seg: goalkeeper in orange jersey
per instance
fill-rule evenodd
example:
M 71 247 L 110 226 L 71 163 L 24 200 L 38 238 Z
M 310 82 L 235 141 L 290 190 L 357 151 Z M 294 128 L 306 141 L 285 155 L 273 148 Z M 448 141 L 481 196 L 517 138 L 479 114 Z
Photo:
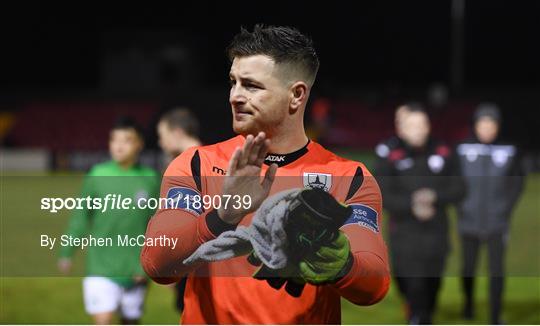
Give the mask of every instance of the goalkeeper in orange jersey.
M 228 49 L 231 66 L 229 76 L 231 86 L 229 99 L 233 117 L 233 128 L 238 136 L 217 144 L 187 149 L 169 165 L 162 183 L 161 196 L 177 200 L 176 205 L 159 211 L 148 224 L 147 237 L 165 235 L 179 239 L 180 244 L 175 250 L 165 247 L 144 247 L 141 260 L 146 272 L 158 283 L 172 283 L 188 275 L 182 322 L 188 324 L 206 323 L 211 324 L 336 324 L 341 322 L 340 297 L 359 305 L 373 305 L 385 296 L 390 282 L 387 252 L 381 233 L 382 197 L 377 183 L 363 164 L 339 157 L 306 137 L 303 122 L 305 109 L 319 66 L 319 61 L 311 40 L 294 28 L 256 25 L 253 31 L 242 30 L 235 36 Z M 308 284 L 298 296 L 292 296 L 283 289 L 274 288 L 264 281 L 251 277 L 258 269 L 244 257 L 187 266 L 184 261 L 202 245 L 239 226 L 250 226 L 255 212 L 268 196 L 288 188 L 321 188 L 331 195 L 319 202 L 312 202 L 305 221 L 322 216 L 332 216 L 332 206 L 342 215 L 345 203 L 349 214 L 331 241 L 320 245 L 316 251 L 305 252 L 294 261 L 295 279 Z M 230 196 L 249 197 L 249 205 L 202 207 L 191 198 Z M 309 230 L 309 223 L 302 223 Z

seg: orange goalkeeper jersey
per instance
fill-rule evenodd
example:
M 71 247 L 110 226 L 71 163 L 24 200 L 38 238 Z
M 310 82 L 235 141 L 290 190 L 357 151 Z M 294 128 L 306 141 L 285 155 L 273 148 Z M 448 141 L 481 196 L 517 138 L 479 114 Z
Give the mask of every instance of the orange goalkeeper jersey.
M 141 262 L 146 272 L 158 283 L 171 283 L 188 274 L 185 296 L 185 307 L 182 317 L 183 324 L 339 324 L 341 320 L 340 296 L 358 305 L 368 305 L 376 303 L 384 297 L 388 289 L 390 280 L 386 246 L 381 235 L 382 201 L 380 190 L 375 180 L 363 164 L 338 157 L 311 140 L 305 147 L 291 154 L 267 154 L 262 170 L 262 176 L 272 162 L 279 165 L 271 194 L 295 187 L 319 187 L 331 193 L 336 199 L 353 207 L 353 213 L 341 228 L 349 240 L 354 261 L 350 272 L 334 284 L 315 286 L 307 284 L 300 298 L 296 298 L 289 295 L 284 289 L 276 290 L 264 282 L 251 277 L 256 268 L 248 263 L 245 256 L 223 261 L 201 264 L 194 267 L 182 265 L 182 261 L 189 256 L 203 243 L 216 238 L 221 233 L 236 227 L 222 221 L 211 207 L 206 210 L 189 200 L 170 208 L 160 209 L 151 220 L 147 228 L 146 237 L 156 237 L 165 236 L 178 239 L 178 244 L 175 248 L 159 246 L 146 246 L 141 253 Z M 235 148 L 244 145 L 244 136 L 237 136 L 224 142 L 208 146 L 192 148 L 184 152 L 171 163 L 165 173 L 161 189 L 161 197 L 176 198 L 190 196 L 221 195 L 221 187 L 228 163 Z M 248 214 L 239 225 L 249 225 L 254 214 Z

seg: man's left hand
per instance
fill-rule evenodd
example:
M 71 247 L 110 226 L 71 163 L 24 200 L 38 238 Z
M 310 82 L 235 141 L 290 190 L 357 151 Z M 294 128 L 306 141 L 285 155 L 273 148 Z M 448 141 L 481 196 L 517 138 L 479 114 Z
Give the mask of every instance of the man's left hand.
M 352 265 L 352 256 L 350 252 L 350 246 L 349 241 L 342 231 L 337 231 L 340 233 L 335 240 L 322 246 L 316 251 L 310 253 L 301 259 L 299 265 L 299 272 L 301 277 L 308 283 L 317 285 L 327 283 L 333 283 L 348 273 Z

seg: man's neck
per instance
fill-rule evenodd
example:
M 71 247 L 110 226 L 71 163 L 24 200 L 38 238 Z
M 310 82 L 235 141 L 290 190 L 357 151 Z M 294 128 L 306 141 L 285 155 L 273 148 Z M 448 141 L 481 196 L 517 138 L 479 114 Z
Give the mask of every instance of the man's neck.
M 190 137 L 182 141 L 179 147 L 180 154 L 186 150 L 191 147 L 201 146 L 201 142 L 197 139 Z
M 127 161 L 120 162 L 116 162 L 121 169 L 126 170 L 130 169 L 131 168 L 136 164 L 136 160 L 125 160 Z
M 269 153 L 280 154 L 285 154 L 294 152 L 300 149 L 306 145 L 308 141 L 308 138 L 305 133 L 303 126 L 292 132 L 282 133 L 277 133 L 276 135 L 270 136 L 270 142 Z

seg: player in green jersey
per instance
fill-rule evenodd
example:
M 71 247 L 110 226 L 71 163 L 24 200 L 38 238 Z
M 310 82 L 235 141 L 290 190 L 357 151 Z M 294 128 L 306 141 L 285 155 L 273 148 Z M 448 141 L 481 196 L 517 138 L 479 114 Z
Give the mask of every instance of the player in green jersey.
M 75 238 L 93 237 L 99 239 L 108 239 L 112 241 L 102 241 L 107 245 L 86 247 L 86 276 L 83 281 L 84 299 L 86 311 L 92 316 L 96 324 L 111 324 L 116 312 L 119 312 L 122 322 L 132 324 L 140 319 L 146 291 L 146 278 L 139 261 L 141 247 L 137 245 L 125 245 L 125 239 L 144 235 L 147 223 L 154 210 L 141 208 L 138 203 L 145 203 L 148 198 L 157 198 L 159 193 L 159 177 L 156 171 L 138 164 L 139 157 L 144 145 L 141 129 L 129 118 L 119 119 L 110 132 L 109 149 L 112 160 L 93 166 L 85 178 L 81 197 L 101 198 L 103 204 L 107 195 L 131 199 L 130 209 L 119 209 L 114 207 L 74 210 L 65 235 Z M 71 269 L 71 258 L 77 248 L 73 246 L 62 246 L 58 264 L 60 271 L 67 275 Z

